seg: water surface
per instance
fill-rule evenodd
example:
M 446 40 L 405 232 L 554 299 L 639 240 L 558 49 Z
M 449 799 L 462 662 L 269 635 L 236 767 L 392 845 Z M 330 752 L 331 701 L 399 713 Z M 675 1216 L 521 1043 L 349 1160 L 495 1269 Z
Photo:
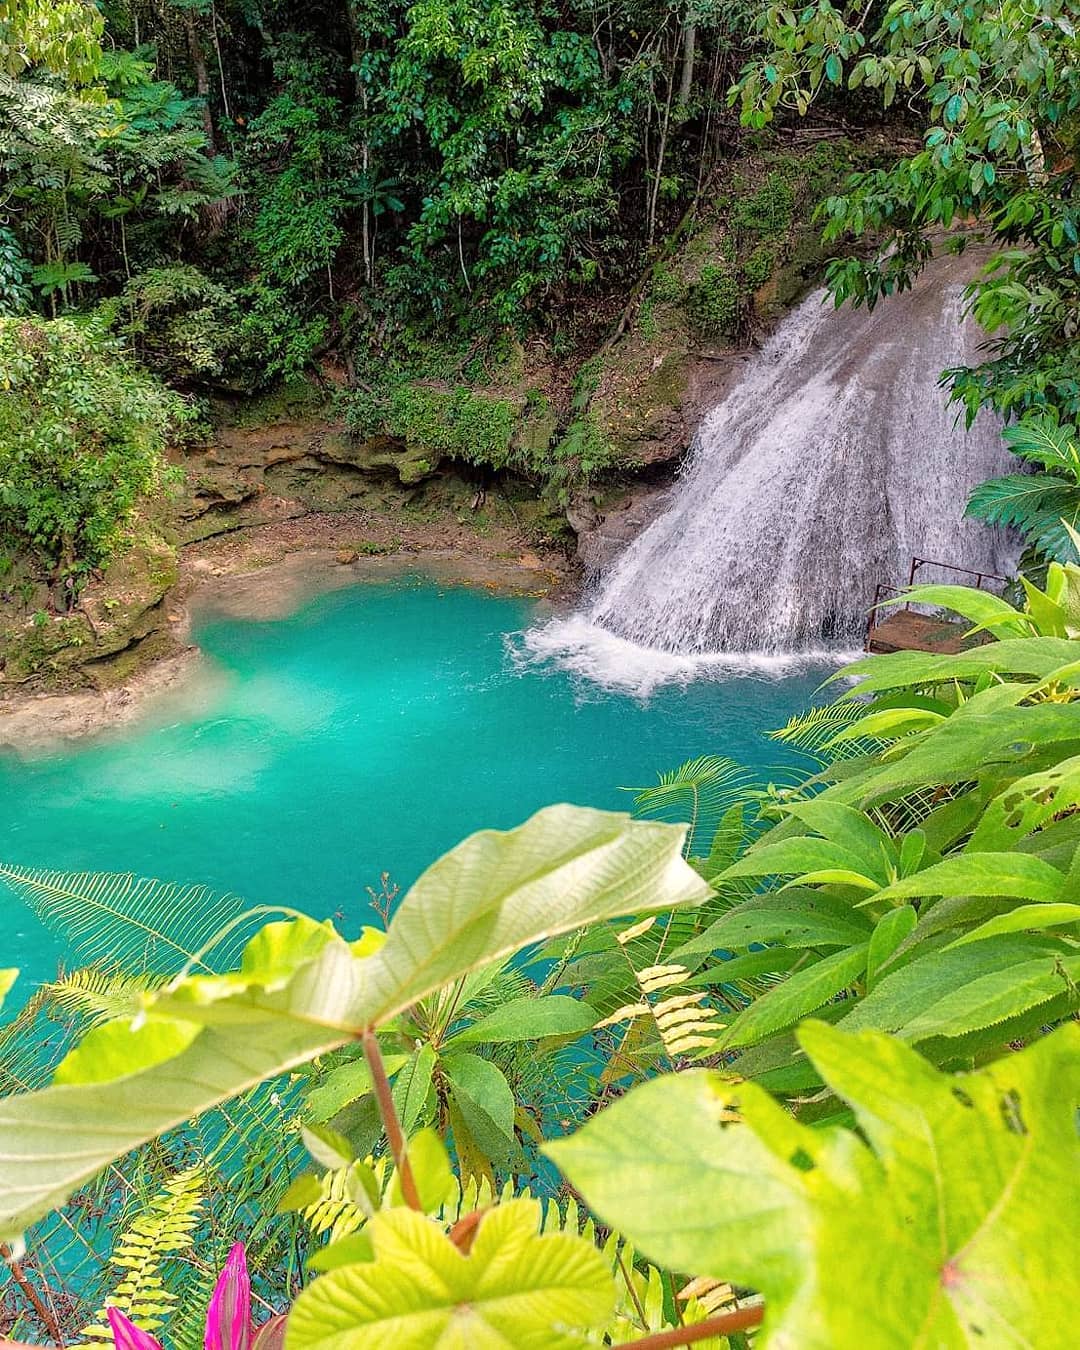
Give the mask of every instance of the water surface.
M 758 766 L 776 765 L 781 752 L 762 735 L 810 702 L 821 669 L 771 678 L 755 673 L 656 688 L 647 699 L 606 689 L 561 666 L 523 663 L 513 655 L 514 639 L 534 618 L 534 602 L 409 577 L 322 595 L 290 618 L 262 622 L 204 617 L 196 636 L 207 657 L 202 703 L 71 749 L 27 761 L 0 757 L 0 858 L 28 866 L 130 872 L 233 891 L 252 903 L 293 905 L 318 915 L 342 914 L 350 926 L 369 918 L 367 890 L 386 872 L 406 887 L 430 861 L 476 828 L 513 826 L 544 804 L 559 800 L 624 810 L 631 802 L 623 788 L 651 784 L 658 772 L 706 752 L 728 755 Z M 63 949 L 23 904 L 0 888 L 0 966 L 19 965 L 30 980 L 52 976 Z

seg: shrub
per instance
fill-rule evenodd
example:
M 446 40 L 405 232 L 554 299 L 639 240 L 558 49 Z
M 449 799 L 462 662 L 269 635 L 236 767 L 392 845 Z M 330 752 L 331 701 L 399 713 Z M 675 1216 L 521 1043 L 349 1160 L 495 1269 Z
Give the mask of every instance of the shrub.
M 705 265 L 698 281 L 691 289 L 687 307 L 691 320 L 703 336 L 710 338 L 731 337 L 737 326 L 740 309 L 740 287 L 737 279 L 727 265 Z
M 120 343 L 105 331 L 101 323 L 0 317 L 0 485 L 0 528 L 38 549 L 60 569 L 105 562 L 139 497 L 161 481 L 165 472 L 164 451 L 169 428 L 185 419 L 186 405 L 131 362 Z

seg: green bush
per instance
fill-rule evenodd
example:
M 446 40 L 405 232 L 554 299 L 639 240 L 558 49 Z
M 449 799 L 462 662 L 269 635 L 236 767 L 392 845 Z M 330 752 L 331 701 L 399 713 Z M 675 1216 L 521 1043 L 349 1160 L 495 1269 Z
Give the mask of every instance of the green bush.
M 346 420 L 353 433 L 363 438 L 384 433 L 411 446 L 429 449 L 437 455 L 498 468 L 507 465 L 518 414 L 511 400 L 479 395 L 461 384 L 447 388 L 403 381 L 381 391 L 359 390 L 349 396 L 346 406 Z
M 142 361 L 171 382 L 191 383 L 222 374 L 236 346 L 240 314 L 234 292 L 212 280 L 194 266 L 174 265 L 151 268 L 131 278 L 121 295 L 126 311 L 125 332 L 131 339 Z
M 756 190 L 748 195 L 737 197 L 731 217 L 731 224 L 735 229 L 769 238 L 777 237 L 789 230 L 794 220 L 795 202 L 795 193 L 791 185 L 780 171 L 774 170 Z
M 120 343 L 98 324 L 25 317 L 0 319 L 0 507 L 0 529 L 33 546 L 57 567 L 96 566 L 106 560 L 139 497 L 161 482 L 165 471 L 164 451 L 170 428 L 185 419 L 186 405 L 131 362 Z
M 687 308 L 692 322 L 704 337 L 716 339 L 732 336 L 736 329 L 740 311 L 740 286 L 736 277 L 728 266 L 710 264 L 703 268 L 698 282 L 691 288 Z
M 772 276 L 776 263 L 774 249 L 768 244 L 762 243 L 755 248 L 743 263 L 742 269 L 745 280 L 750 289 L 755 290 L 766 284 Z

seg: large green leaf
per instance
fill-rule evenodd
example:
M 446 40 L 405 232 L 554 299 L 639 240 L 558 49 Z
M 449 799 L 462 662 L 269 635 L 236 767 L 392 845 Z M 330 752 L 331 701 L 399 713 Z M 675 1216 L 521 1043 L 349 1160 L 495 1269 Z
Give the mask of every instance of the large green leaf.
M 919 686 L 949 685 L 954 681 L 975 681 L 989 673 L 1043 678 L 1056 668 L 1076 659 L 1076 646 L 1065 638 L 1012 638 L 956 654 L 934 654 L 910 651 L 871 656 L 844 667 L 833 679 L 855 678 L 858 682 L 846 697 L 864 696 L 869 693 Z
M 936 1350 L 940 1347 L 1008 1346 L 1063 1350 L 1072 1344 L 1074 1329 L 1061 1310 L 1080 1307 L 1080 1271 L 1068 1240 L 1080 1200 L 1080 1157 L 1074 1117 L 1080 1097 L 1080 1028 L 1070 1025 L 1026 1050 L 967 1075 L 944 1076 L 904 1044 L 874 1032 L 851 1035 L 822 1023 L 805 1024 L 800 1043 L 827 1083 L 852 1107 L 865 1138 L 837 1125 L 814 1129 L 798 1123 L 760 1088 L 706 1070 L 659 1078 L 633 1090 L 568 1139 L 548 1146 L 550 1155 L 603 1221 L 620 1231 L 652 1262 L 756 1289 L 766 1297 L 762 1350 Z
M 597 1014 L 589 1005 L 578 999 L 563 994 L 543 997 L 523 997 L 502 1005 L 447 1040 L 447 1048 L 462 1049 L 471 1045 L 527 1041 L 552 1036 L 578 1036 L 591 1029 L 597 1020 Z
M 987 896 L 1014 897 L 1039 902 L 1050 902 L 1059 899 L 1066 880 L 1065 875 L 1039 858 L 1019 853 L 966 853 L 949 857 L 878 892 L 873 900 L 893 902 L 913 897 L 942 896 Z
M 788 946 L 848 946 L 867 940 L 872 926 L 867 918 L 848 904 L 820 890 L 788 888 L 754 897 L 724 914 L 704 931 L 670 953 L 670 961 L 683 962 L 689 957 L 724 949 L 742 949 L 753 943 L 782 942 Z
M 813 965 L 790 976 L 782 983 L 751 1003 L 735 1020 L 722 1040 L 725 1047 L 749 1046 L 793 1024 L 819 1008 L 858 980 L 865 971 L 869 946 L 865 941 L 852 948 L 831 954 Z
M 868 1027 L 897 1033 L 906 1038 L 921 1040 L 936 1036 L 957 1036 L 1001 1022 L 1069 991 L 1070 981 L 1080 974 L 1080 953 L 1069 944 L 1046 936 L 1003 934 L 975 943 L 932 952 L 887 974 L 844 1019 L 844 1026 L 851 1029 Z
M 541 812 L 515 831 L 478 833 L 424 873 L 402 904 L 380 949 L 366 939 L 355 950 L 328 925 L 308 920 L 270 926 L 247 947 L 241 970 L 227 976 L 191 976 L 146 999 L 149 1016 L 89 1033 L 81 1063 L 93 1065 L 95 1037 L 107 1034 L 116 1043 L 130 1030 L 115 1076 L 91 1082 L 69 1072 L 65 1085 L 0 1100 L 0 1238 L 14 1237 L 113 1159 L 246 1088 L 349 1041 L 444 983 L 524 946 L 595 921 L 701 901 L 711 892 L 681 857 L 683 830 L 659 822 L 631 822 L 627 816 L 559 805 Z M 180 1022 L 184 1047 L 170 1057 L 162 1040 L 169 1020 Z
M 408 1210 L 391 1210 L 375 1216 L 368 1225 L 375 1251 L 374 1261 L 341 1267 L 315 1281 L 296 1301 L 287 1324 L 285 1350 L 463 1350 L 584 1350 L 584 1331 L 602 1329 L 615 1307 L 615 1291 L 606 1260 L 590 1241 L 563 1233 L 537 1235 L 541 1207 L 534 1201 L 515 1200 L 490 1209 L 481 1222 L 468 1256 L 459 1251 L 434 1222 Z

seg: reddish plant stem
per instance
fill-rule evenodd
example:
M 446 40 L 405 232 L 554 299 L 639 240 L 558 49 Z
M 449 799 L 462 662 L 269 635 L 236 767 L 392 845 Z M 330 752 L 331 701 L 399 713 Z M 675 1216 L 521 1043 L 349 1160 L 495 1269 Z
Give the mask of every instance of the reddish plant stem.
M 33 1286 L 20 1262 L 16 1259 L 7 1245 L 0 1243 L 0 1259 L 6 1262 L 13 1281 L 21 1291 L 41 1323 L 43 1328 L 59 1348 L 64 1346 L 62 1332 L 55 1314 L 42 1299 Z
M 697 1324 L 680 1327 L 654 1334 L 638 1340 L 620 1343 L 612 1350 L 625 1350 L 630 1346 L 635 1350 L 668 1350 L 672 1347 L 681 1347 L 718 1336 L 724 1336 L 759 1325 L 763 1319 L 765 1309 L 760 1304 L 713 1317 Z
M 423 1210 L 407 1153 L 407 1146 L 393 1100 L 392 1091 L 374 1031 L 369 1028 L 364 1031 L 361 1038 L 364 1054 L 372 1079 L 374 1093 L 394 1163 L 397 1170 L 404 1198 L 409 1207 L 419 1212 Z

